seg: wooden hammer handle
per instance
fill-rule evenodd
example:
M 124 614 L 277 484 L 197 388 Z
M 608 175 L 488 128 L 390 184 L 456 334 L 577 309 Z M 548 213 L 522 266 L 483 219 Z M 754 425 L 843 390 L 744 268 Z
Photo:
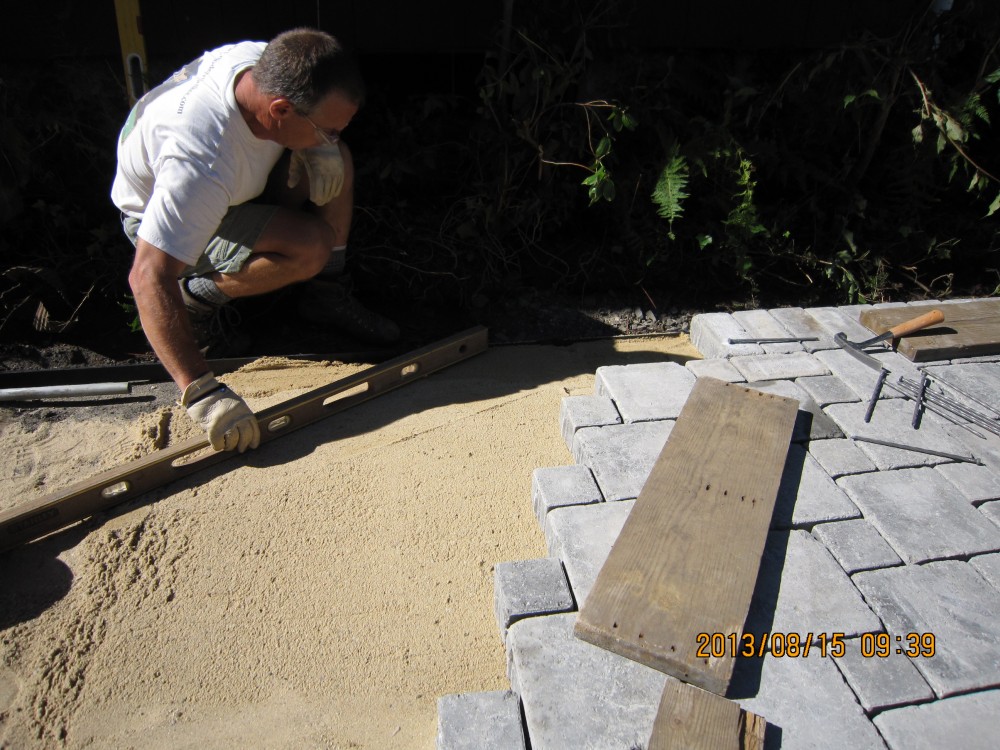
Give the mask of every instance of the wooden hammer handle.
M 899 324 L 891 328 L 890 331 L 894 338 L 899 338 L 944 321 L 944 315 L 941 310 L 936 309 L 908 321 Z

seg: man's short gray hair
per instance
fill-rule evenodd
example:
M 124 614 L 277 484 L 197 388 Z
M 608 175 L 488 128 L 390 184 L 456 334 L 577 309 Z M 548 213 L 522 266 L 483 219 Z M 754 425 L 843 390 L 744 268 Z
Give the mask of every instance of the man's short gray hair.
M 339 91 L 359 107 L 364 104 L 365 88 L 356 60 L 332 35 L 316 29 L 298 28 L 281 33 L 269 43 L 252 71 L 253 80 L 265 95 L 286 97 L 300 113 L 309 114 L 329 92 Z

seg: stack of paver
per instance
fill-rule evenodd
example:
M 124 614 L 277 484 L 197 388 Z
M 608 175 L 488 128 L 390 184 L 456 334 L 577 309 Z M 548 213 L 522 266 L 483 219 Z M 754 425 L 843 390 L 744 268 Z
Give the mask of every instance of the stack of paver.
M 706 313 L 692 319 L 691 338 L 704 360 L 598 368 L 594 395 L 564 398 L 559 422 L 576 465 L 535 470 L 531 497 L 551 557 L 496 566 L 496 617 L 507 651 L 511 691 L 447 696 L 439 701 L 438 750 L 473 747 L 514 749 L 645 748 L 667 678 L 662 673 L 573 637 L 573 623 L 698 377 L 712 377 L 800 400 L 800 411 L 745 631 L 775 647 L 762 658 L 738 658 L 728 697 L 768 721 L 767 746 L 787 748 L 1000 748 L 1000 439 L 925 412 L 914 430 L 914 404 L 892 389 L 884 389 L 869 422 L 864 421 L 876 374 L 834 344 L 832 335 L 843 331 L 851 341 L 872 337 L 858 322 L 859 307 Z M 923 363 L 928 375 L 959 386 L 976 408 L 1000 404 L 1000 354 L 969 359 Z M 916 365 L 894 352 L 875 355 L 892 374 L 920 380 Z M 983 460 L 981 464 L 850 439 L 865 436 Z M 817 338 L 799 343 L 730 345 L 730 338 Z

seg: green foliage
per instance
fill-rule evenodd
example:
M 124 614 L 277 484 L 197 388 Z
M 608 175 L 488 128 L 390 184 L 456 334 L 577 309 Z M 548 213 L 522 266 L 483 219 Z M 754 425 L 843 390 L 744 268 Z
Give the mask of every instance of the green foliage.
M 679 152 L 679 144 L 675 143 L 668 154 L 667 162 L 662 171 L 651 196 L 654 203 L 657 207 L 657 214 L 668 221 L 668 235 L 671 240 L 677 239 L 673 229 L 673 223 L 683 215 L 683 203 L 690 195 L 685 191 L 688 183 L 689 170 L 685 159 Z

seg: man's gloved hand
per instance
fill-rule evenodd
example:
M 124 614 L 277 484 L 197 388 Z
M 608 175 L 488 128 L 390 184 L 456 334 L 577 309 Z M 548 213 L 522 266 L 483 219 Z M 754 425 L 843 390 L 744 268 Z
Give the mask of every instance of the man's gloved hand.
M 241 454 L 248 448 L 257 448 L 260 441 L 260 430 L 255 416 L 241 397 L 216 380 L 213 373 L 209 372 L 188 385 L 184 390 L 180 402 L 192 420 L 207 433 L 212 446 L 216 451 L 238 449 Z
M 289 167 L 288 187 L 293 188 L 300 182 L 303 168 L 309 177 L 310 200 L 317 205 L 324 205 L 340 194 L 344 183 L 344 163 L 338 144 L 333 144 L 292 151 Z

